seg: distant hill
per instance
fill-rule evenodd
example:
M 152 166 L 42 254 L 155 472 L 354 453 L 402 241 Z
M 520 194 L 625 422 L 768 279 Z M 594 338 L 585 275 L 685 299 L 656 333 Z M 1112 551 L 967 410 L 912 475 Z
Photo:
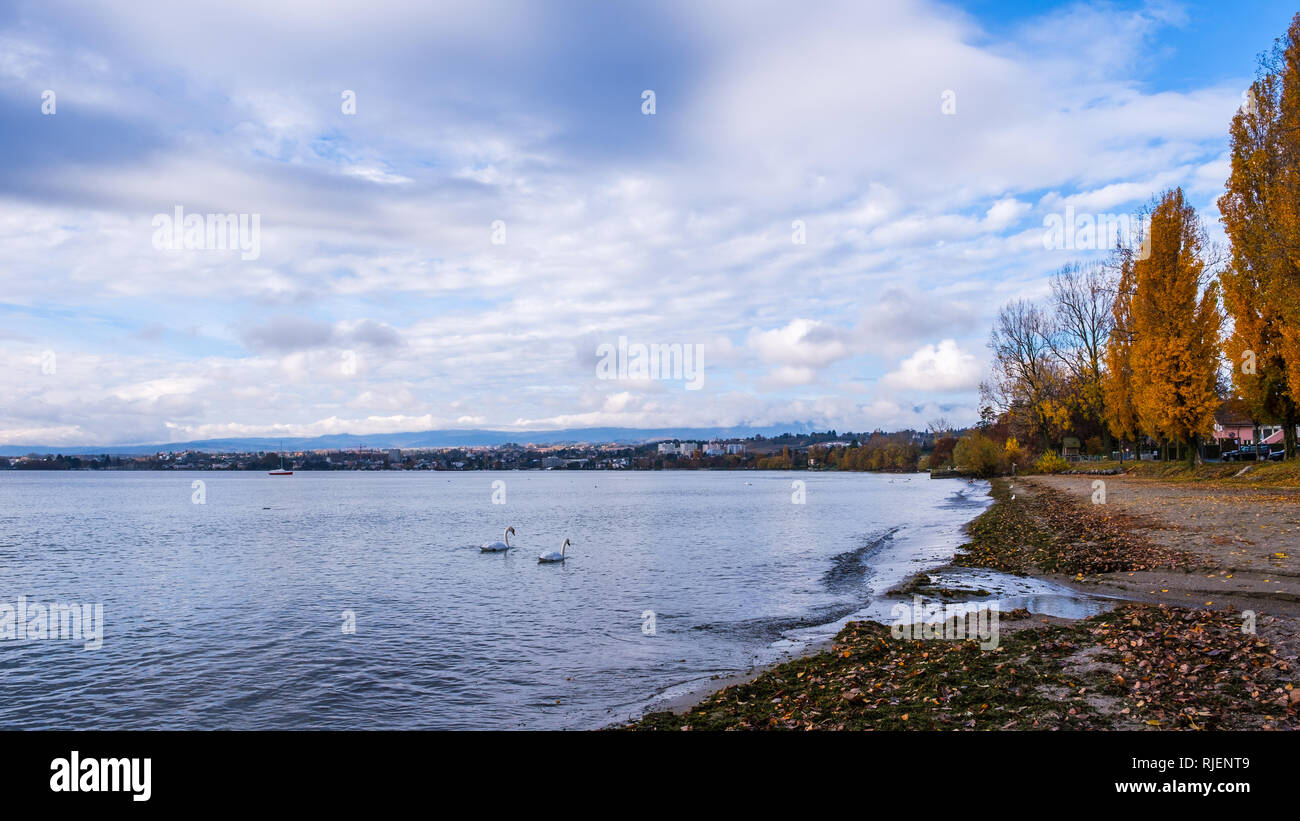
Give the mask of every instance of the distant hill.
M 652 429 L 605 427 L 522 432 L 472 429 L 459 429 L 365 435 L 341 434 L 312 437 L 236 438 L 110 446 L 38 445 L 16 445 L 0 446 L 0 456 L 18 456 L 30 453 L 76 455 L 91 454 L 136 455 L 165 451 L 195 450 L 209 452 L 234 452 L 277 451 L 282 447 L 287 450 L 337 450 L 354 449 L 362 445 L 378 449 L 489 446 L 513 443 L 542 445 L 615 443 L 634 444 L 663 439 L 701 440 L 731 438 L 744 438 L 760 435 L 767 437 L 788 433 L 811 433 L 814 429 L 811 423 L 794 423 L 759 427 L 744 426 L 709 428 L 660 428 Z

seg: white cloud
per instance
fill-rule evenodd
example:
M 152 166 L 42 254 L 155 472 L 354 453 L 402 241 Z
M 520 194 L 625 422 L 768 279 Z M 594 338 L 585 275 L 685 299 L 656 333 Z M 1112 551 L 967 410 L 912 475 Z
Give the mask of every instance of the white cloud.
M 936 345 L 925 345 L 910 356 L 900 362 L 898 368 L 882 378 L 881 385 L 897 390 L 947 393 L 971 390 L 978 386 L 982 372 L 982 366 L 976 357 L 961 350 L 954 339 L 944 339 Z
M 1223 182 L 1226 123 L 1241 99 L 1236 80 L 1166 91 L 1140 81 L 1135 69 L 1168 16 L 1162 10 L 1074 7 L 995 34 L 952 5 L 825 2 L 793 16 L 777 2 L 657 4 L 643 21 L 665 29 L 616 41 L 634 66 L 656 66 L 668 74 L 654 119 L 637 114 L 642 77 L 616 75 L 634 87 L 625 121 L 614 97 L 579 93 L 567 72 L 603 57 L 570 31 L 577 19 L 512 5 L 458 2 L 451 8 L 379 1 L 368 16 L 239 0 L 191 4 L 161 20 L 147 4 L 117 3 L 111 13 L 52 2 L 31 6 L 32 23 L 0 34 L 0 91 L 30 104 L 52 70 L 60 77 L 60 107 L 88 100 L 121 131 L 86 143 L 105 152 L 32 170 L 0 159 L 0 286 L 8 306 L 0 367 L 0 441 L 18 443 L 35 431 L 97 442 L 194 437 L 198 432 L 377 431 L 397 425 L 692 425 L 816 419 L 843 429 L 918 423 L 908 391 L 960 393 L 941 412 L 957 422 L 975 421 L 972 363 L 999 302 L 1043 294 L 1047 274 L 1075 257 L 1042 249 L 1040 222 L 1045 210 L 1123 210 L 1167 185 L 1186 184 L 1209 203 Z M 583 352 L 618 337 L 705 345 L 706 387 L 598 384 Z M 148 218 L 181 202 L 189 212 L 261 213 L 262 257 L 246 264 L 235 254 L 154 251 Z M 59 122 L 14 120 L 15 148 Z M 690 57 L 680 77 L 659 50 L 635 51 L 659 40 Z M 57 378 L 35 379 L 44 348 L 60 352 Z M 358 114 L 340 115 L 339 92 L 357 90 Z M 957 91 L 957 115 L 941 114 L 941 91 Z M 491 244 L 490 224 L 505 221 L 507 244 Z M 790 241 L 794 219 L 806 221 L 807 244 Z M 143 86 L 138 78 L 175 77 L 175 84 Z M 344 352 L 355 353 L 355 373 L 342 370 Z M 1079 49 L 1060 48 L 1063 30 Z M 857 401 L 874 382 L 875 400 Z
M 1006 197 L 995 202 L 987 211 L 985 217 L 985 224 L 988 229 L 999 231 L 1014 225 L 1032 208 L 1029 204 L 1020 202 L 1013 197 Z
M 844 332 L 840 329 L 820 321 L 805 319 L 794 319 L 784 327 L 767 331 L 750 330 L 749 344 L 754 347 L 764 362 L 813 368 L 820 368 L 849 355 Z

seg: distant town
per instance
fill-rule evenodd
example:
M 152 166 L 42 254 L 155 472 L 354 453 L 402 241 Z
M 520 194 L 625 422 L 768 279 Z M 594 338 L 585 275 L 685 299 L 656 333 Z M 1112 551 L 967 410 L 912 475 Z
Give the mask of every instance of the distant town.
M 788 434 L 716 441 L 665 440 L 636 444 L 615 443 L 546 445 L 510 444 L 475 447 L 414 448 L 368 448 L 239 452 L 208 452 L 197 450 L 161 450 L 145 455 L 37 454 L 0 458 L 0 470 L 203 470 L 268 471 L 283 468 L 294 471 L 389 470 L 467 471 L 472 470 L 648 470 L 685 469 L 837 469 L 854 463 L 841 461 L 842 452 L 878 453 L 881 457 L 873 467 L 865 463 L 861 469 L 915 470 L 922 454 L 935 448 L 936 434 L 913 431 L 858 433 L 838 433 L 833 430 L 822 433 Z

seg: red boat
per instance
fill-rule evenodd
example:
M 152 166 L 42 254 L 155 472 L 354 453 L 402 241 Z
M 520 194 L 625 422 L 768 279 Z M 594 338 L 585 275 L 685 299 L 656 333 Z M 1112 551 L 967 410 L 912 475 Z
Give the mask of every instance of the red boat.
M 293 475 L 293 470 L 286 470 L 284 466 L 283 453 L 280 453 L 280 469 L 269 471 L 269 475 L 274 476 L 289 476 Z

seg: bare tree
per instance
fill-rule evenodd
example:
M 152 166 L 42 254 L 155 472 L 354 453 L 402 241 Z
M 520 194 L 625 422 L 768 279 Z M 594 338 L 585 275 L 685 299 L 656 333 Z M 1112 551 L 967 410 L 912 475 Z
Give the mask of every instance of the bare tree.
M 981 399 L 1008 416 L 1021 427 L 1039 438 L 1045 449 L 1050 447 L 1053 430 L 1061 422 L 1061 408 L 1058 397 L 1063 379 L 1061 370 L 1052 352 L 1051 338 L 1054 332 L 1052 320 L 1039 307 L 1025 300 L 1013 300 L 1000 310 L 988 344 L 994 356 L 993 371 L 990 379 L 980 386 Z
M 942 416 L 938 418 L 930 421 L 927 426 L 930 433 L 936 436 L 944 435 L 949 433 L 954 429 L 947 418 Z
M 1110 447 L 1102 387 L 1105 345 L 1114 326 L 1113 306 L 1118 278 L 1101 263 L 1085 266 L 1075 263 L 1060 269 L 1051 279 L 1054 308 L 1053 326 L 1047 336 L 1048 345 L 1053 357 L 1066 371 L 1072 383 L 1070 398 L 1076 412 L 1095 423 L 1102 431 L 1102 439 L 1108 451 Z

